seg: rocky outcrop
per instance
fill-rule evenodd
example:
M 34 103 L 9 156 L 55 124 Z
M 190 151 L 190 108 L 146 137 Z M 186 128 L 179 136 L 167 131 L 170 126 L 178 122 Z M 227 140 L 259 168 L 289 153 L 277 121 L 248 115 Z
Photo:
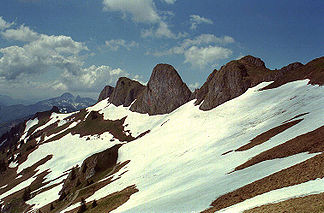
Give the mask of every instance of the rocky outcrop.
M 254 86 L 264 81 L 268 81 L 274 79 L 279 75 L 279 71 L 271 71 L 265 67 L 264 62 L 259 58 L 251 56 L 246 56 L 238 60 L 232 61 L 221 67 L 220 71 L 214 70 L 213 72 L 208 78 L 201 88 L 194 93 L 194 98 L 197 99 L 195 103 L 196 105 L 201 104 L 199 109 L 205 110 L 209 110 L 214 108 L 217 106 L 242 94 L 249 88 Z
M 133 111 L 141 113 L 147 113 L 151 115 L 170 113 L 177 108 L 190 100 L 191 92 L 181 78 L 175 69 L 171 65 L 165 64 L 157 64 L 153 70 L 152 74 L 148 83 L 143 92 L 139 96 L 130 109 Z
M 59 193 L 61 200 L 68 198 L 71 193 L 77 189 L 88 186 L 98 179 L 98 177 L 106 175 L 114 170 L 115 165 L 116 166 L 118 155 L 118 149 L 123 145 L 118 144 L 104 151 L 95 154 L 85 159 L 80 167 L 76 167 L 72 168 L 68 176 L 64 181 L 63 187 Z
M 262 89 L 271 89 L 293 81 L 299 80 L 308 79 L 310 80 L 310 84 L 324 85 L 324 57 L 320 57 L 320 58 L 315 59 L 304 65 L 297 63 L 299 62 L 288 65 L 287 67 L 281 68 L 287 71 L 281 77 L 277 79 L 271 84 L 264 88 Z
M 110 97 L 113 92 L 114 88 L 114 87 L 107 85 L 107 87 L 106 85 L 102 91 L 101 91 L 99 96 L 98 98 L 98 102 L 99 102 L 105 99 Z
M 140 93 L 144 90 L 145 86 L 144 86 L 138 82 L 125 77 L 121 77 L 117 82 L 116 86 L 110 96 L 109 101 L 110 102 L 117 106 L 123 105 L 124 106 L 130 106 L 131 103 L 137 98 Z

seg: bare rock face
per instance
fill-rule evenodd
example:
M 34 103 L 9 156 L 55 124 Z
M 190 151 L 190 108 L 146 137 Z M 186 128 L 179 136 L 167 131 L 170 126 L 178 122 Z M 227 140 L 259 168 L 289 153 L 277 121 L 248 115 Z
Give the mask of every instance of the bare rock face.
M 107 174 L 109 171 L 113 171 L 113 169 L 116 165 L 118 156 L 118 149 L 123 145 L 118 144 L 104 151 L 95 154 L 85 159 L 80 167 L 78 166 L 71 169 L 68 176 L 64 181 L 63 187 L 60 192 L 59 191 L 60 196 L 59 200 L 70 200 L 74 194 L 72 192 L 78 189 L 83 188 L 93 183 L 95 179 L 103 174 Z
M 107 85 L 107 87 L 106 85 L 102 91 L 101 91 L 99 96 L 98 101 L 99 102 L 105 99 L 110 97 L 113 92 L 114 88 L 114 87 Z
M 125 77 L 121 77 L 117 82 L 116 86 L 113 91 L 109 99 L 110 102 L 117 106 L 123 105 L 124 106 L 130 106 L 131 103 L 137 98 L 140 93 L 144 90 L 145 86 L 144 86 L 138 82 Z
M 256 85 L 264 81 L 267 81 L 275 79 L 279 76 L 279 71 L 272 71 L 266 68 L 264 62 L 260 58 L 256 58 L 252 56 L 246 56 L 238 60 L 232 61 L 223 66 L 219 71 L 215 70 L 210 75 L 207 80 L 199 90 L 194 92 L 194 98 L 198 100 L 195 103 L 196 105 L 201 104 L 199 109 L 205 110 L 209 110 L 214 108 L 221 104 L 238 96 L 244 93 L 247 89 Z
M 151 115 L 170 113 L 174 110 L 190 100 L 191 92 L 187 86 L 183 81 L 175 69 L 171 65 L 165 64 L 157 64 L 154 69 L 151 76 L 147 86 L 135 102 L 130 109 L 133 111 L 141 113 L 147 113 Z

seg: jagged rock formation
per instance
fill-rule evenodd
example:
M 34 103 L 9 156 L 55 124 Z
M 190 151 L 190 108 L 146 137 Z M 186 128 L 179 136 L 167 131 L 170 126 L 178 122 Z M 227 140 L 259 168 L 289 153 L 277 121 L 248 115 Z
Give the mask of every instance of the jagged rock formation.
M 287 66 L 281 69 L 285 69 L 287 71 L 279 78 L 275 79 L 275 81 L 271 84 L 264 88 L 262 89 L 269 89 L 273 88 L 278 87 L 289 82 L 305 79 L 310 79 L 310 84 L 313 84 L 324 85 L 324 57 L 320 57 L 311 61 L 305 65 L 303 65 L 298 63 L 294 63 Z
M 194 92 L 193 97 L 197 99 L 195 103 L 196 105 L 201 104 L 199 109 L 205 110 L 209 110 L 214 108 L 219 105 L 240 95 L 244 93 L 247 89 L 265 81 L 272 81 L 277 79 L 289 71 L 294 70 L 303 65 L 299 63 L 294 63 L 287 66 L 279 70 L 271 70 L 267 69 L 263 61 L 259 58 L 251 56 L 246 56 L 238 60 L 232 61 L 221 67 L 219 71 L 215 70 L 210 74 L 206 81 L 200 89 Z
M 116 86 L 110 96 L 109 102 L 110 102 L 117 106 L 123 105 L 124 106 L 130 106 L 130 105 L 144 89 L 146 87 L 144 86 L 138 82 L 125 77 L 121 77 L 117 82 Z
M 73 189 L 87 186 L 93 183 L 96 177 L 101 173 L 105 174 L 113 170 L 116 165 L 118 156 L 118 150 L 122 145 L 119 144 L 107 149 L 107 150 L 97 153 L 85 159 L 82 164 L 80 168 L 75 166 L 70 172 L 68 176 L 65 180 L 62 188 L 60 192 L 61 199 L 65 199 L 66 195 L 73 191 Z
M 113 92 L 114 88 L 114 87 L 107 85 L 107 87 L 106 85 L 102 91 L 101 91 L 99 96 L 98 98 L 98 102 L 99 102 L 105 99 L 110 97 Z
M 165 64 L 157 64 L 154 69 L 151 76 L 147 86 L 144 91 L 140 94 L 138 98 L 135 102 L 130 109 L 133 111 L 141 113 L 147 113 L 151 115 L 169 113 L 190 100 L 191 92 L 181 78 L 175 69 L 171 65 Z

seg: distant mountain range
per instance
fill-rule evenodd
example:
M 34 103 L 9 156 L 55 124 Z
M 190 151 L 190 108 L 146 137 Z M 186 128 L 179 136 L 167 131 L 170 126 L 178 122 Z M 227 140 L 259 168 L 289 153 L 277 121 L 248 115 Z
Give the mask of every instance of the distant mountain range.
M 17 101 L 5 95 L 0 95 L 0 135 L 7 131 L 16 124 L 24 120 L 29 118 L 37 112 L 44 111 L 51 109 L 53 106 L 57 106 L 60 110 L 60 112 L 65 113 L 73 112 L 92 105 L 96 103 L 95 99 L 87 98 L 83 98 L 79 96 L 74 97 L 71 93 L 65 93 L 59 97 L 57 97 L 40 101 L 34 104 L 29 105 L 25 105 L 21 104 L 10 105 L 11 103 L 15 103 Z
M 0 106 L 7 106 L 21 104 L 28 105 L 33 103 L 32 101 L 28 100 L 15 99 L 7 95 L 1 95 L 0 93 Z

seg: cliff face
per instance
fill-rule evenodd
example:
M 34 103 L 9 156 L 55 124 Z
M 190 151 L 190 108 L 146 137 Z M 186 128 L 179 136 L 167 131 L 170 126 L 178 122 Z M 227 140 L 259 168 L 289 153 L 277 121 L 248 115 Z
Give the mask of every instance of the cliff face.
M 113 92 L 114 88 L 114 87 L 107 85 L 100 93 L 99 97 L 98 98 L 98 102 L 99 102 L 105 99 L 110 97 Z
M 173 66 L 166 64 L 158 64 L 154 69 L 146 87 L 135 81 L 125 78 L 120 78 L 117 83 L 116 88 L 108 86 L 100 93 L 99 100 L 110 97 L 110 102 L 117 106 L 121 105 L 128 106 L 134 102 L 130 109 L 135 112 L 143 113 L 147 113 L 151 115 L 169 113 L 190 100 L 196 99 L 195 104 L 200 106 L 200 110 L 210 110 L 225 102 L 241 95 L 249 88 L 253 87 L 262 82 L 269 81 L 274 81 L 274 83 L 264 89 L 275 87 L 291 81 L 302 79 L 309 78 L 313 84 L 323 84 L 322 74 L 324 69 L 322 65 L 324 57 L 316 59 L 305 65 L 297 62 L 288 65 L 278 70 L 271 70 L 266 67 L 264 62 L 259 58 L 248 55 L 238 60 L 232 61 L 221 67 L 221 70 L 214 70 L 208 77 L 206 81 L 200 89 L 196 89 L 192 94 Z
M 195 103 L 197 105 L 201 104 L 200 107 L 201 110 L 209 110 L 214 108 L 221 104 L 238 96 L 242 94 L 249 88 L 253 87 L 262 82 L 267 81 L 273 81 L 278 79 L 282 76 L 289 71 L 294 70 L 303 65 L 299 63 L 294 63 L 283 68 L 279 70 L 270 70 L 266 68 L 264 62 L 259 58 L 251 56 L 246 56 L 238 60 L 232 61 L 223 66 L 219 71 L 215 70 L 210 74 L 206 81 L 200 89 L 194 92 L 193 98 L 198 99 Z
M 130 106 L 131 103 L 137 98 L 140 93 L 144 90 L 145 86 L 144 86 L 138 82 L 125 77 L 121 77 L 117 82 L 116 86 L 110 96 L 109 102 L 110 102 L 117 106 L 123 105 L 124 106 Z
M 152 74 L 148 83 L 143 92 L 139 96 L 135 103 L 129 108 L 133 111 L 141 113 L 147 113 L 151 115 L 169 113 L 190 100 L 191 92 L 181 78 L 175 69 L 171 65 L 165 64 L 158 64 L 153 70 Z

